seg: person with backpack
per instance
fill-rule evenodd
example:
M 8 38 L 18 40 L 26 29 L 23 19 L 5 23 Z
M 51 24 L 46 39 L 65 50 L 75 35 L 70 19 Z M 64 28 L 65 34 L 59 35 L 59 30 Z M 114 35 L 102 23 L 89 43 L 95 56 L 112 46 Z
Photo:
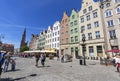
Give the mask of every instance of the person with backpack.
M 41 54 L 41 63 L 44 68 L 46 57 L 46 55 L 45 54 Z
M 40 56 L 37 52 L 35 55 L 35 59 L 36 63 L 35 66 L 38 67 L 38 63 Z
M 11 65 L 11 71 L 15 71 L 15 68 L 16 64 L 15 59 L 11 59 L 10 61 Z
M 0 51 L 0 77 L 1 79 L 2 70 L 2 66 L 4 62 L 4 59 L 5 53 L 1 53 Z

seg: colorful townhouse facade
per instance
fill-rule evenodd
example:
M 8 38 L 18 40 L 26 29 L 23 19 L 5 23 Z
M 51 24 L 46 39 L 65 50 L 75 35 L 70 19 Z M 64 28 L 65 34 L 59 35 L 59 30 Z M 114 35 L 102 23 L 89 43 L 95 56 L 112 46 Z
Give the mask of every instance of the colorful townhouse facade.
M 46 37 L 47 31 L 45 30 L 41 32 L 39 36 L 39 48 L 40 50 L 44 50 L 45 49 Z
M 79 45 L 79 40 L 80 40 L 79 36 L 80 38 L 79 33 L 79 17 L 78 12 L 74 9 L 73 9 L 70 16 L 69 20 L 70 26 L 70 54 L 75 58 L 77 58 L 79 54 L 79 48 L 80 50 Z
M 105 35 L 102 21 L 100 8 L 99 6 L 100 2 L 95 2 L 92 0 L 83 0 L 82 2 L 82 6 L 80 11 L 79 12 L 79 20 L 80 38 L 79 36 L 80 40 L 80 56 L 83 56 L 83 49 L 82 47 L 83 41 L 82 41 L 84 37 L 85 39 L 85 43 L 84 41 L 85 45 L 84 49 L 85 51 L 85 56 L 90 57 L 104 57 L 106 56 L 105 51 L 105 47 L 104 49 L 105 44 L 104 35 Z
M 51 26 L 49 26 L 46 34 L 46 38 L 45 49 L 49 49 L 47 50 L 52 49 L 52 31 L 53 33 L 52 29 L 53 30 Z
M 52 49 L 55 49 L 57 54 L 59 54 L 60 50 L 60 23 L 61 22 L 57 21 L 53 24 L 53 28 L 51 29 L 53 29 L 52 34 Z
M 39 35 L 37 34 L 33 34 L 32 33 L 31 38 L 29 45 L 29 50 L 37 50 L 38 49 L 39 41 Z
M 64 54 L 70 54 L 70 44 L 69 46 L 70 40 L 70 30 L 69 21 L 69 17 L 66 12 L 66 10 L 63 14 L 62 21 L 61 19 L 60 26 L 60 51 L 61 49 L 60 54 L 66 55 Z
M 120 39 L 120 33 L 119 35 L 120 29 L 120 0 L 103 0 L 103 1 L 100 6 L 101 10 L 103 15 L 102 15 L 104 27 L 105 27 L 105 31 L 106 39 L 105 37 L 106 42 L 105 46 L 106 44 L 106 50 L 116 50 L 120 49 L 120 41 L 119 43 Z M 111 56 L 112 56 L 115 54 L 111 52 L 105 52 Z

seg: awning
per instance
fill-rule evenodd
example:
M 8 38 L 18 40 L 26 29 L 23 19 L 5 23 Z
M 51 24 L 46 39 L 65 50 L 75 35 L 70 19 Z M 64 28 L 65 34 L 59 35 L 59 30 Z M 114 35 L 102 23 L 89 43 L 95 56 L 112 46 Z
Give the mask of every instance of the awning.
M 56 53 L 56 51 L 54 50 L 35 50 L 31 51 L 24 51 L 24 53 Z
M 111 49 L 113 50 L 108 50 L 105 52 L 120 52 L 120 50 L 115 50 Z
M 24 51 L 24 53 L 40 53 L 40 50 L 34 50 L 32 51 Z

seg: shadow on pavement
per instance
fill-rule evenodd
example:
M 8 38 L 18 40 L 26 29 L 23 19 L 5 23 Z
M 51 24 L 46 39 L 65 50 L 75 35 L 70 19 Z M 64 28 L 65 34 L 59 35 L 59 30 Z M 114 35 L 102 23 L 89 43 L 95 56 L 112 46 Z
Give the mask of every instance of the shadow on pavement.
M 52 67 L 48 65 L 49 66 L 43 66 L 45 67 L 41 66 L 37 66 L 37 68 L 41 68 L 48 67 Z
M 10 78 L 1 78 L 0 81 L 15 81 Z
M 17 78 L 12 81 L 14 81 L 24 79 L 27 77 L 20 77 L 22 78 Z
M 6 71 L 9 72 L 21 71 L 20 69 L 15 69 L 14 71 L 10 70 Z

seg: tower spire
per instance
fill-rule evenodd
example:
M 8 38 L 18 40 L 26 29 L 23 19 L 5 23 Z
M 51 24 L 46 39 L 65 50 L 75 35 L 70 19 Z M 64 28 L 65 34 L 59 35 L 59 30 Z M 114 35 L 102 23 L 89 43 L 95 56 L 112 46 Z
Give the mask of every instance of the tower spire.
M 24 31 L 22 35 L 22 40 L 21 41 L 20 48 L 27 45 L 26 40 L 26 27 L 25 25 Z

